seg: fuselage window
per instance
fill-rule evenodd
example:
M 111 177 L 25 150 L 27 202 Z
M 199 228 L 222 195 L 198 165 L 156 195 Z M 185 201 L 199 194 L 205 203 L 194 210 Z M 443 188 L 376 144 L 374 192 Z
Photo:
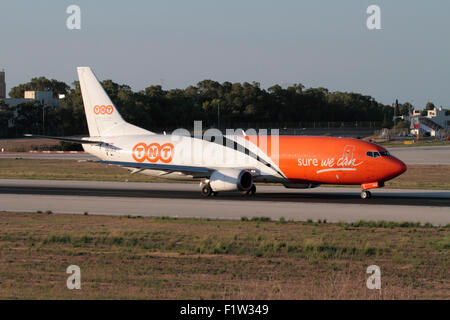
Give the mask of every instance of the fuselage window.
M 377 157 L 390 156 L 390 153 L 387 151 L 367 151 L 366 155 L 370 157 L 377 158 Z

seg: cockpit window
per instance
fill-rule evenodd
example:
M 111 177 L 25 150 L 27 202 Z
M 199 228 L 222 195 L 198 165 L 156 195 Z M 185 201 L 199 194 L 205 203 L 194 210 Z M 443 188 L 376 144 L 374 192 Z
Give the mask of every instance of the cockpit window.
M 367 151 L 366 155 L 370 157 L 376 158 L 379 157 L 390 156 L 390 153 L 387 151 Z

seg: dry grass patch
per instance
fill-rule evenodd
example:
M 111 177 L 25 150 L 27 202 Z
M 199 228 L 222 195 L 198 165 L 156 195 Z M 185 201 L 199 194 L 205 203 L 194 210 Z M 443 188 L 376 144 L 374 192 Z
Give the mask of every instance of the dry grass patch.
M 442 227 L 390 224 L 334 224 L 309 222 L 232 221 L 159 218 L 143 218 L 25 213 L 0 213 L 0 298 L 53 298 L 192 299 L 419 299 L 426 298 L 449 299 L 449 272 L 450 226 Z M 367 265 L 378 264 L 382 272 L 382 291 L 368 290 L 365 285 Z M 72 292 L 66 288 L 66 267 L 72 264 L 80 266 L 82 274 L 82 290 Z
M 59 141 L 51 139 L 45 139 L 27 138 L 23 139 L 22 137 L 18 139 L 0 139 L 0 149 L 3 148 L 5 152 L 27 152 L 31 150 L 49 150 L 59 144 Z
M 115 166 L 102 164 L 91 162 L 79 162 L 75 160 L 29 159 L 0 159 L 0 178 L 5 179 L 29 179 L 52 180 L 72 180 L 95 181 L 119 181 L 142 182 L 167 182 L 167 180 L 154 178 L 140 174 L 130 174 L 126 169 Z
M 408 168 L 406 172 L 392 180 L 386 183 L 386 187 L 391 188 L 406 188 L 429 189 L 450 189 L 450 165 L 408 165 Z

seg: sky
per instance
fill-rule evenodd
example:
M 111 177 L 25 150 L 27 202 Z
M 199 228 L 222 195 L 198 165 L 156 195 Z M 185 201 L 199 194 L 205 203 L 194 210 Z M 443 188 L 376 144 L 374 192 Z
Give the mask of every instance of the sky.
M 41 76 L 70 83 L 77 79 L 76 66 L 90 66 L 100 80 L 107 79 L 130 85 L 135 92 L 151 85 L 162 85 L 164 89 L 184 88 L 205 79 L 235 82 L 259 82 L 264 89 L 276 83 L 285 86 L 299 82 L 308 87 L 324 87 L 332 91 L 351 91 L 368 95 L 385 104 L 392 104 L 397 98 L 401 102 L 408 101 L 421 110 L 429 100 L 438 106 L 450 107 L 450 0 L 339 0 L 144 0 L 140 1 L 90 0 L 1 0 L 0 5 L 0 68 L 6 71 L 7 90 L 34 77 Z M 81 30 L 70 30 L 66 27 L 67 7 L 74 4 L 81 8 Z M 368 5 L 377 4 L 381 10 L 381 30 L 369 30 L 366 25 Z

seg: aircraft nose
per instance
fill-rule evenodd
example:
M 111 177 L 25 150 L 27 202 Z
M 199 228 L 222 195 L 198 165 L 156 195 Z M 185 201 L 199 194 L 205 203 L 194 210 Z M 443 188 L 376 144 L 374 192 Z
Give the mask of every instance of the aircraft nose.
M 390 160 L 390 165 L 392 172 L 392 176 L 395 177 L 403 173 L 407 170 L 407 168 L 406 164 L 402 161 L 398 159 L 395 158 Z

